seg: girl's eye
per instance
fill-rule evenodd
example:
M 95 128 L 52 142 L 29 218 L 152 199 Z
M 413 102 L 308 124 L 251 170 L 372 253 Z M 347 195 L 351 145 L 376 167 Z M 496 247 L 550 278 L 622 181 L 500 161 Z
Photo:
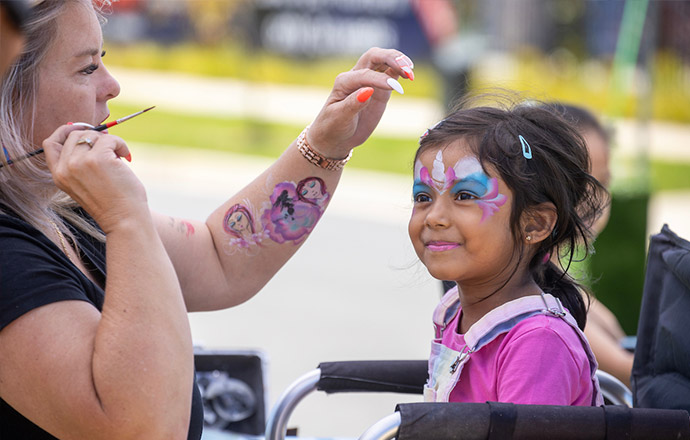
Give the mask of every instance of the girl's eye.
M 414 196 L 414 202 L 419 203 L 427 202 L 431 201 L 431 197 L 428 194 L 424 193 L 419 193 Z
M 472 200 L 477 198 L 474 194 L 467 192 L 460 192 L 456 194 L 456 200 Z
M 314 181 L 313 181 L 309 183 L 310 188 L 313 188 L 315 186 L 316 182 Z

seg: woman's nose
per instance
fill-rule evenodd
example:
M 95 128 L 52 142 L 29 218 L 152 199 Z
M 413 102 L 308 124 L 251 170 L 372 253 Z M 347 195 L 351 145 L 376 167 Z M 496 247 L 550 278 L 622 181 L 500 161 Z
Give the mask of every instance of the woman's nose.
M 106 66 L 101 66 L 104 74 L 103 78 L 103 82 L 101 85 L 101 99 L 105 101 L 112 99 L 118 96 L 120 92 L 120 86 L 118 82 L 110 73 L 105 67 Z

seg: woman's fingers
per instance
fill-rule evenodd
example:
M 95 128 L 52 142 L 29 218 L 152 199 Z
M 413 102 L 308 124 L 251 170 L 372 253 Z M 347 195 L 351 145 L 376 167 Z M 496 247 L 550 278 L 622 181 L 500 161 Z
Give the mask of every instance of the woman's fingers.
M 352 70 L 339 74 L 335 81 L 331 94 L 321 112 L 312 124 L 308 134 L 310 144 L 328 157 L 345 157 L 351 149 L 365 141 L 371 134 L 381 118 L 393 90 L 401 94 L 405 91 L 397 79 L 401 77 L 413 79 L 413 62 L 399 50 L 372 48 L 361 57 Z
M 81 127 L 77 127 L 69 125 L 63 125 L 54 131 L 48 138 L 44 140 L 42 144 L 48 165 L 52 170 L 52 164 L 56 163 L 63 149 L 63 147 L 69 135 L 76 130 L 81 130 Z
M 398 50 L 394 49 L 390 49 L 372 48 L 362 55 L 355 65 L 353 70 L 366 69 L 387 73 L 392 77 L 400 76 L 410 80 L 414 80 L 414 64 L 410 58 Z

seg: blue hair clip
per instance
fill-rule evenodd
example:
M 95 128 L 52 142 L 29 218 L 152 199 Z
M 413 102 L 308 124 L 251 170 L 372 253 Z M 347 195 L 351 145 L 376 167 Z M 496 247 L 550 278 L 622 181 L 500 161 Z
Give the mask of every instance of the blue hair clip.
M 529 144 L 522 135 L 519 135 L 519 139 L 521 143 L 523 156 L 527 159 L 531 159 L 532 157 L 532 152 L 531 148 Z

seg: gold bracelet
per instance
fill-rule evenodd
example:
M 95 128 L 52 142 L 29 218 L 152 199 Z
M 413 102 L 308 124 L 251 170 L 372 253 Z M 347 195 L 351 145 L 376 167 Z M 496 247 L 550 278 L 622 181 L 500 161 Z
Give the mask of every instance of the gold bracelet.
M 324 157 L 313 149 L 308 143 L 306 137 L 309 127 L 308 125 L 301 133 L 297 139 L 297 147 L 300 153 L 311 163 L 323 169 L 334 171 L 341 170 L 351 157 L 352 150 L 345 159 L 332 159 Z

